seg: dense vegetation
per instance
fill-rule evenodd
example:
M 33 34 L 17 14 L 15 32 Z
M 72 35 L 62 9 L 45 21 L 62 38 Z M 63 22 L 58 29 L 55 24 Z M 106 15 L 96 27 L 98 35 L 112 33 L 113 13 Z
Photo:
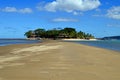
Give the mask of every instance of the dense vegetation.
M 25 36 L 28 38 L 49 38 L 56 39 L 69 38 L 74 38 L 85 39 L 89 39 L 94 38 L 94 36 L 88 33 L 83 32 L 81 31 L 77 32 L 74 28 L 70 28 L 58 29 L 54 29 L 50 30 L 40 29 L 41 28 L 34 30 L 30 30 L 25 33 Z

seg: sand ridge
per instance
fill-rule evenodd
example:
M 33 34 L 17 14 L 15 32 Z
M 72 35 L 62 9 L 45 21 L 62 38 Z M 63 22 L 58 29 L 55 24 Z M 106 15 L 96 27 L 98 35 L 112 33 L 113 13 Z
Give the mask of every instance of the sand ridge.
M 35 46 L 25 48 L 21 48 L 13 49 L 10 53 L 12 54 L 10 55 L 0 56 L 0 64 L 4 64 L 4 63 L 18 60 L 22 58 L 23 58 L 35 55 L 41 54 L 43 54 L 39 52 L 48 50 L 57 49 L 63 46 L 60 45 L 48 44 L 45 45 Z M 20 63 L 15 63 L 13 64 L 11 63 L 6 66 L 11 66 L 11 65 L 13 66 L 16 65 L 14 66 L 19 65 L 23 65 L 23 62 L 22 64 Z M 0 69 L 4 68 L 5 65 L 0 65 Z
M 51 49 L 56 49 L 61 47 L 61 45 L 57 45 L 51 46 L 41 45 L 43 46 L 34 46 L 26 48 L 15 50 L 12 52 L 10 53 L 18 54 L 16 53 L 27 52 L 36 52 L 43 51 Z
M 20 56 L 21 52 L 24 54 L 30 54 L 32 55 L 31 56 L 29 56 L 11 61 L 10 60 L 9 66 L 5 67 L 5 64 L 1 64 L 4 68 L 1 68 L 0 71 L 0 76 L 1 80 L 120 80 L 120 63 L 119 65 L 120 59 L 120 52 L 117 52 L 109 50 L 103 49 L 87 46 L 82 45 L 74 43 L 64 42 L 51 42 L 48 44 L 47 42 L 47 44 L 45 43 L 43 47 L 40 49 L 43 49 L 43 51 L 40 51 L 37 49 L 41 47 L 39 46 L 33 46 L 19 49 L 17 49 L 21 51 L 15 52 L 14 50 L 12 51 L 16 53 L 11 55 L 16 55 Z M 31 49 L 36 49 L 37 52 L 33 51 L 32 53 Z M 45 46 L 49 48 L 45 49 L 44 48 L 46 47 Z M 6 64 L 7 66 L 7 61 L 5 61 Z M 33 55 L 31 54 L 35 54 L 36 55 Z M 50 48 L 53 47 L 52 49 Z

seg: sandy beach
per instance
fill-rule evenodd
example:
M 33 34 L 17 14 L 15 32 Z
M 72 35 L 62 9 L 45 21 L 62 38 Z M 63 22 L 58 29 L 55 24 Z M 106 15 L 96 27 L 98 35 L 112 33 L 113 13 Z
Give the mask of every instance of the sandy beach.
M 88 46 L 83 45 L 74 43 L 67 42 L 53 41 L 48 41 L 50 42 L 45 42 L 37 44 L 30 44 L 12 45 L 0 47 L 0 80 L 120 80 L 120 52 L 117 52 L 109 50 L 99 48 Z

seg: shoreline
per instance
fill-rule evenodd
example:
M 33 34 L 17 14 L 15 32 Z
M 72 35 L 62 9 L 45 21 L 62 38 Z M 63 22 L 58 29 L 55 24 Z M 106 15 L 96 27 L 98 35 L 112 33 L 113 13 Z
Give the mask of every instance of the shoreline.
M 14 44 L 2 46 L 0 46 L 0 56 L 3 56 L 7 54 L 5 53 L 9 53 L 7 55 L 11 53 L 11 51 L 24 48 L 28 48 L 34 46 L 43 46 L 50 43 L 50 44 L 53 43 L 58 43 L 56 42 L 60 43 L 58 42 L 65 43 L 69 43 L 67 44 L 71 43 L 69 44 L 75 44 L 81 46 L 93 48 L 107 51 L 120 53 L 120 51 L 116 50 L 109 49 L 105 48 L 101 48 L 101 47 L 94 46 L 83 44 L 72 42 L 68 42 L 70 41 L 66 42 L 62 40 L 63 41 L 59 40 L 45 40 L 43 41 L 38 43 L 24 44 Z
M 120 75 L 120 69 L 119 71 L 120 63 L 119 65 L 120 59 L 120 52 L 113 51 L 99 48 L 95 47 L 88 46 L 80 44 L 73 43 L 67 42 L 56 41 L 52 40 L 49 40 L 42 43 L 36 44 L 25 44 L 13 45 L 2 47 L 0 47 L 0 79 L 3 80 L 19 80 L 17 79 L 26 80 L 35 80 L 33 79 L 40 80 L 85 80 L 119 80 L 120 78 L 119 73 Z
M 112 40 L 108 40 L 106 41 L 106 40 L 97 40 L 97 39 L 94 40 L 94 39 L 93 40 L 85 40 L 85 39 L 65 39 L 65 40 L 61 40 L 66 42 L 73 42 L 74 43 L 85 45 L 87 46 L 97 47 L 98 48 L 106 49 L 107 50 L 117 51 L 117 52 L 120 52 L 119 46 L 117 47 L 116 43 L 115 45 L 113 45 L 113 48 L 111 44 L 108 44 L 109 43 L 111 42 L 112 43 Z M 107 43 L 107 44 L 103 44 L 103 42 Z M 110 45 L 111 47 L 108 46 Z M 109 42 L 109 41 L 111 41 Z M 95 42 L 93 43 L 93 42 Z M 97 42 L 99 42 L 97 43 Z M 99 43 L 99 44 L 98 43 Z M 100 44 L 101 43 L 101 44 Z
M 84 44 L 73 42 L 72 43 L 80 45 L 86 46 L 94 48 L 97 48 L 110 51 L 118 52 L 119 54 L 120 51 L 118 50 L 116 50 L 105 48 L 94 46 Z M 70 41 L 70 43 L 71 43 L 71 42 Z
M 98 39 L 61 39 L 64 41 L 98 41 Z
M 39 43 L 43 41 L 41 40 L 34 40 L 22 39 L 0 39 L 0 46 L 15 45 L 18 44 L 28 44 Z
M 30 43 L 17 44 L 13 44 L 2 46 L 0 46 L 0 57 L 1 55 L 2 54 L 7 53 L 11 53 L 9 52 L 13 49 L 19 48 L 17 49 L 21 48 L 25 48 L 35 46 L 39 46 L 44 45 L 48 43 L 57 42 L 53 40 L 43 40 L 43 41 L 36 43 L 32 43 L 28 44 Z
M 73 42 L 71 41 L 101 41 L 99 40 L 93 39 L 89 40 L 81 39 L 67 39 L 57 40 L 53 40 L 45 39 L 47 40 L 43 40 L 39 42 L 35 43 L 30 43 L 16 44 L 12 44 L 1 46 L 0 45 L 0 50 L 2 48 L 3 50 L 3 48 L 16 47 L 27 47 L 37 45 L 43 45 L 47 43 L 56 42 L 68 42 L 68 44 L 70 40 L 70 43 L 75 43 L 75 44 L 87 46 L 92 47 L 98 48 L 102 49 L 107 50 L 118 52 L 120 52 L 119 50 L 110 49 L 108 48 L 104 48 L 96 46 L 95 46 L 84 44 Z

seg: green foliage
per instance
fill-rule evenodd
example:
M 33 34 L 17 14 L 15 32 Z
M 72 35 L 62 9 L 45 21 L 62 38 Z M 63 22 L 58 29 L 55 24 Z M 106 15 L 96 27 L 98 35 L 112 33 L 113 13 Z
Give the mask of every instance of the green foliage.
M 24 35 L 28 38 L 32 37 L 34 33 L 32 30 L 30 30 L 26 32 L 25 33 Z
M 76 38 L 76 30 L 73 28 L 65 28 L 60 31 L 60 35 L 63 35 L 68 38 Z
M 34 32 L 36 36 L 37 37 L 41 37 L 42 39 L 45 35 L 45 29 L 41 29 L 39 28 L 35 30 L 34 31 Z
M 85 33 L 81 31 L 77 33 L 77 37 L 81 39 L 84 39 L 85 37 Z
M 47 30 L 47 32 L 45 29 L 41 29 L 39 28 L 33 31 L 31 30 L 25 33 L 25 36 L 29 38 L 33 37 L 34 34 L 34 38 L 39 38 L 37 37 L 42 38 L 51 38 L 55 39 L 66 38 L 75 38 L 86 39 L 90 39 L 95 37 L 91 35 L 91 34 L 80 31 L 78 33 L 74 28 L 70 28 L 58 29 Z
M 50 30 L 46 31 L 46 36 L 44 37 L 48 38 L 51 38 L 56 39 L 59 35 L 59 30 L 52 29 L 54 30 Z
M 91 35 L 91 34 L 80 31 L 80 32 L 77 33 L 77 37 L 81 39 L 93 39 L 95 37 Z

